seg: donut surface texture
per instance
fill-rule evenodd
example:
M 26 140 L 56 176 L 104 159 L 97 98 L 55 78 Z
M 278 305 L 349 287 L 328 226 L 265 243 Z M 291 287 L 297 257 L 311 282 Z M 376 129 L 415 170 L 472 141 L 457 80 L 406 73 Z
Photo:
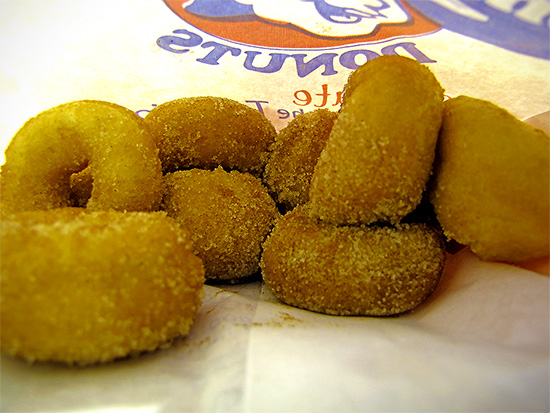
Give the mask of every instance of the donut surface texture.
M 164 173 L 193 168 L 212 169 L 221 166 L 227 170 L 233 169 L 259 176 L 267 161 L 267 151 L 270 144 L 274 141 L 276 133 L 275 129 L 269 120 L 257 110 L 233 100 L 219 97 L 203 96 L 205 97 L 188 97 L 166 102 L 156 107 L 144 118 L 152 133 L 159 151 Z
M 165 192 L 162 209 L 185 229 L 189 232 L 194 243 L 195 252 L 203 261 L 207 279 L 237 281 L 251 276 L 259 270 L 259 262 L 262 244 L 270 231 L 279 215 L 276 205 L 259 179 L 249 174 L 236 171 L 226 172 L 220 167 L 212 171 L 196 169 L 174 172 L 165 176 Z
M 550 209 L 549 198 L 550 143 L 548 134 L 518 119 L 510 113 L 490 102 L 461 95 L 445 102 L 443 123 L 439 141 L 433 179 L 429 195 L 438 219 L 447 237 L 468 246 L 483 260 L 517 262 L 547 256 L 549 252 L 549 213 Z
M 162 212 L 143 212 L 93 211 L 79 208 L 63 208 L 55 210 L 19 212 L 3 217 L 1 232 L 1 253 L 2 271 L 0 297 L 2 320 L 1 348 L 3 352 L 32 361 L 52 361 L 82 365 L 104 362 L 153 350 L 189 332 L 201 300 L 204 270 L 200 259 L 193 254 L 191 241 L 187 233 Z
M 157 209 L 161 198 L 162 174 L 158 152 L 151 136 L 139 116 L 124 107 L 108 102 L 87 100 L 71 102 L 47 110 L 26 122 L 12 139 L 6 151 L 6 161 L 2 168 L 2 186 L 3 208 L 13 211 L 50 209 L 71 206 L 71 175 L 89 166 L 93 182 L 93 190 L 87 205 L 88 209 L 111 209 L 132 211 Z
M 369 61 L 351 74 L 344 90 L 343 103 L 326 145 L 320 156 L 312 178 L 309 195 L 313 214 L 327 222 L 344 225 L 380 222 L 397 223 L 419 204 L 431 171 L 442 114 L 443 90 L 430 70 L 413 59 L 397 56 L 382 56 Z
M 312 175 L 320 154 L 324 147 L 338 114 L 327 109 L 320 109 L 299 115 L 277 134 L 275 142 L 271 145 L 269 159 L 265 169 L 264 182 L 277 201 L 285 210 L 289 210 L 299 205 L 305 204 L 309 199 L 309 188 Z
M 310 216 L 307 207 L 299 206 L 279 220 L 264 244 L 261 266 L 265 284 L 278 299 L 289 305 L 325 314 L 344 315 L 389 316 L 409 311 L 425 300 L 438 284 L 444 264 L 445 254 L 441 233 L 425 224 L 399 224 L 395 226 L 333 226 Z

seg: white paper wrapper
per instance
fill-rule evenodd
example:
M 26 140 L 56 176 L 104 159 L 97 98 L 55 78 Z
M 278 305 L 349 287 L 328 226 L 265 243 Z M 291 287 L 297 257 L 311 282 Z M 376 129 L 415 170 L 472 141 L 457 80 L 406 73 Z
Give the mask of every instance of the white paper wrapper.
M 134 359 L 84 369 L 48 364 L 31 365 L 1 356 L 1 411 L 51 412 L 301 411 L 549 411 L 550 305 L 549 278 L 517 266 L 479 261 L 467 248 L 448 259 L 442 281 L 430 300 L 410 314 L 392 318 L 332 317 L 288 307 L 278 302 L 259 281 L 236 286 L 205 286 L 205 298 L 190 335 L 168 348 Z M 398 53 L 423 60 L 437 76 L 449 96 L 464 94 L 493 101 L 523 119 L 536 116 L 537 125 L 548 127 L 548 115 L 539 115 L 550 110 L 550 69 L 547 31 L 550 8 L 548 1 L 489 1 L 470 4 L 439 0 L 418 3 L 413 15 L 407 2 L 389 2 L 394 26 L 363 21 L 366 35 L 344 42 L 333 36 L 338 24 L 314 29 L 318 15 L 300 7 L 313 7 L 313 1 L 297 5 L 288 0 L 275 11 L 268 1 L 225 1 L 222 8 L 195 0 L 194 16 L 186 21 L 175 12 L 193 2 L 152 0 L 4 0 L 0 2 L 0 142 L 2 151 L 25 120 L 52 106 L 77 99 L 101 99 L 121 104 L 144 116 L 154 105 L 183 96 L 212 95 L 229 97 L 263 111 L 279 130 L 298 113 L 324 107 L 337 111 L 339 95 L 351 70 L 350 64 L 378 54 Z M 242 33 L 251 21 L 263 36 L 264 44 L 242 42 Z M 524 267 L 547 273 L 549 263 L 545 260 Z M 263 71 L 274 58 L 285 59 L 279 70 Z M 293 48 L 280 46 L 291 38 L 299 43 Z M 382 2 L 349 2 L 350 7 L 363 3 L 378 7 Z M 503 26 L 510 36 L 494 36 Z M 168 51 L 167 37 L 177 42 Z
M 501 410 L 520 411 L 541 409 L 548 400 L 548 279 L 525 272 L 520 276 L 515 268 L 500 264 L 481 262 L 466 249 L 449 260 L 441 285 L 428 302 L 410 314 L 390 319 L 370 318 L 330 317 L 292 308 L 282 309 L 275 298 L 264 290 L 256 315 L 255 328 L 251 332 L 247 406 L 249 411 L 254 411 L 254 406 L 261 406 L 261 411 L 486 411 Z

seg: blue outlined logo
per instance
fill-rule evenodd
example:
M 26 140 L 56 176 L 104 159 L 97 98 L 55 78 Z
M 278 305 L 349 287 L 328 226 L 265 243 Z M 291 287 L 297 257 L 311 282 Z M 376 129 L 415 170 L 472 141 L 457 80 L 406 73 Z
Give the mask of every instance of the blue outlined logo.
M 204 32 L 222 39 L 249 46 L 285 49 L 317 49 L 380 41 L 407 36 L 423 35 L 438 30 L 439 26 L 408 7 L 407 3 L 397 0 L 208 0 L 163 0 L 170 9 L 188 23 Z

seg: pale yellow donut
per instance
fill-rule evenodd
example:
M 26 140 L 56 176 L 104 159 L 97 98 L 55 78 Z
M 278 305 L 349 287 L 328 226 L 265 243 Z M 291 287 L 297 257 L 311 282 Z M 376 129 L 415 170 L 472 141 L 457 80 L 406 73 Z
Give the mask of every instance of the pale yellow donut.
M 201 260 L 194 255 L 189 235 L 161 212 L 145 212 L 91 211 L 79 207 L 50 210 L 21 212 L 3 217 L 1 231 L 1 256 L 2 270 L 0 294 L 0 308 L 2 317 L 1 346 L 3 352 L 32 361 L 55 361 L 73 364 L 86 364 L 109 361 L 155 349 L 189 332 L 201 300 L 204 271 Z
M 152 138 L 140 117 L 124 107 L 109 102 L 84 100 L 64 104 L 45 111 L 25 123 L 12 139 L 5 153 L 6 161 L 2 168 L 2 198 L 3 208 L 13 211 L 52 209 L 71 205 L 71 175 L 89 166 L 93 182 L 93 191 L 86 207 L 92 209 L 111 209 L 132 211 L 157 209 L 162 195 L 162 172 L 157 150 Z
M 489 260 L 517 262 L 549 255 L 550 209 L 549 199 L 550 143 L 548 134 L 518 119 L 510 113 L 490 102 L 466 96 L 461 96 L 445 102 L 443 123 L 440 135 L 430 198 L 439 221 L 446 235 L 460 243 L 468 246 L 482 259 Z

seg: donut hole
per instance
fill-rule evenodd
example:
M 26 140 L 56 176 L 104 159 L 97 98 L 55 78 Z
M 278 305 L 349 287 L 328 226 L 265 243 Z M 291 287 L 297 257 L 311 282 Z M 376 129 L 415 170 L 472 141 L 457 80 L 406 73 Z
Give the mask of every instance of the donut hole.
M 70 206 L 77 207 L 85 208 L 92 195 L 93 187 L 93 178 L 90 166 L 87 164 L 82 170 L 72 174 L 70 177 Z

